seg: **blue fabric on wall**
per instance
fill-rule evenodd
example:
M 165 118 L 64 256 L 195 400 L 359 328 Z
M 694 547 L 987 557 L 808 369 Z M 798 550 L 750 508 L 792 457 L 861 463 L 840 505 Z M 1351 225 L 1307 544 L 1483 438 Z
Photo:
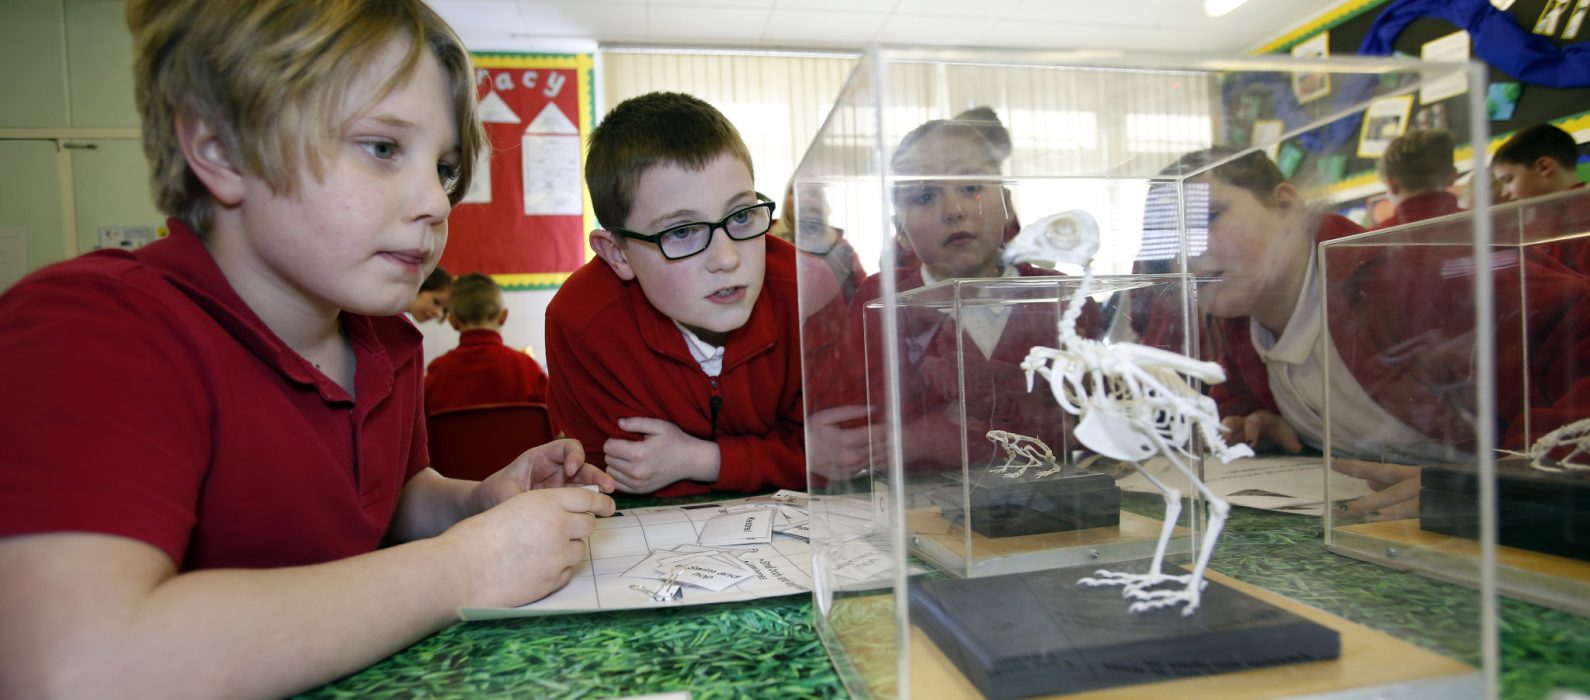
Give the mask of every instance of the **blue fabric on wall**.
M 1396 37 L 1412 22 L 1421 17 L 1430 17 L 1447 21 L 1469 32 L 1473 43 L 1473 53 L 1486 63 L 1525 83 L 1556 88 L 1590 87 L 1590 44 L 1578 44 L 1560 48 L 1545 37 L 1530 33 L 1519 26 L 1511 15 L 1497 9 L 1487 0 L 1395 0 L 1377 18 L 1371 26 L 1358 52 L 1363 55 L 1390 55 Z

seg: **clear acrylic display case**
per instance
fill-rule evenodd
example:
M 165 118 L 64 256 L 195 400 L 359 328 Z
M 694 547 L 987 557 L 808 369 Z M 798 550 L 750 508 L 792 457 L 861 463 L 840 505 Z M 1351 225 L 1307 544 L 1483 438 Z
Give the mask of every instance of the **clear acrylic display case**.
M 1470 585 L 1479 585 L 1483 508 L 1495 508 L 1496 578 L 1500 594 L 1590 616 L 1590 453 L 1590 347 L 1590 288 L 1583 274 L 1590 257 L 1590 191 L 1583 189 L 1497 206 L 1488 217 L 1493 237 L 1484 265 L 1476 265 L 1471 233 L 1476 214 L 1462 213 L 1323 244 L 1320 269 L 1333 293 L 1323 299 L 1335 346 L 1349 359 L 1329 381 L 1376 388 L 1389 415 L 1379 417 L 1397 430 L 1374 435 L 1361 429 L 1362 412 L 1355 406 L 1326 406 L 1330 462 L 1361 460 L 1417 465 L 1418 478 L 1404 485 L 1410 498 L 1374 514 L 1343 507 L 1330 510 L 1327 529 L 1329 548 L 1343 554 Z M 1329 491 L 1357 493 L 1351 465 L 1329 471 Z M 1472 288 L 1483 278 L 1495 289 L 1489 314 L 1477 317 Z M 1482 358 L 1493 355 L 1494 397 L 1488 400 L 1478 394 Z M 1473 353 L 1477 337 L 1494 343 L 1495 353 Z M 1410 443 L 1397 433 L 1416 427 L 1423 444 Z M 1348 324 L 1365 314 L 1386 320 L 1385 324 Z M 1495 426 L 1481 434 L 1474 425 Z
M 1102 457 L 1076 438 L 1080 418 L 1065 410 L 1041 375 L 1030 389 L 1024 361 L 1031 347 L 1061 347 L 1063 320 L 1083 281 L 1083 268 L 1073 261 L 986 264 L 1022 227 L 1063 212 L 1081 212 L 1100 232 L 1091 288 L 1073 326 L 1077 342 L 1101 343 L 1111 357 L 1141 346 L 1205 362 L 1227 361 L 1238 323 L 1211 323 L 1206 304 L 1263 306 L 1264 290 L 1237 283 L 1264 265 L 1218 217 L 1232 219 L 1230 198 L 1209 174 L 1262 150 L 1287 158 L 1297 200 L 1269 207 L 1279 213 L 1323 193 L 1334 169 L 1309 153 L 1357 142 L 1372 105 L 1411 97 L 1435 79 L 1479 85 L 1473 66 L 1386 60 L 1301 61 L 1281 58 L 1130 57 L 1100 52 L 1010 52 L 877 48 L 866 52 L 794 175 L 794 232 L 799 258 L 817 628 L 849 691 L 857 697 L 1021 697 L 1037 694 L 1138 697 L 1199 693 L 1229 697 L 1483 697 L 1487 690 L 1484 591 L 1451 591 L 1440 641 L 1419 639 L 1416 625 L 1381 624 L 1357 605 L 1319 612 L 1341 587 L 1326 570 L 1352 561 L 1318 549 L 1320 521 L 1291 515 L 1235 513 L 1209 567 L 1211 584 L 1264 604 L 1266 612 L 1129 613 L 1119 588 L 1085 588 L 1070 582 L 1096 567 L 1142 571 L 1163 539 L 1166 561 L 1191 569 L 1205 550 L 1211 506 L 1194 480 L 1166 466 L 1148 470 L 1178 496 L 1163 498 L 1130 462 Z M 1315 631 L 1279 637 L 1339 640 L 1339 658 L 1267 666 L 1262 641 L 1221 637 L 1225 615 L 1244 626 L 1260 620 L 1303 620 Z M 911 132 L 930 120 L 949 120 L 984 105 L 1008 131 L 1008 149 L 988 129 L 986 112 L 959 117 L 984 136 L 968 152 Z M 990 430 L 1043 439 L 1054 459 L 1015 476 Z M 1060 651 L 1027 625 L 1057 619 L 1083 656 Z M 1293 473 L 1322 501 L 1324 465 L 1317 456 Z M 1064 585 L 1011 595 L 1006 581 L 1064 581 Z M 1131 657 L 1084 657 L 1127 631 L 1137 636 L 1108 650 Z M 1297 218 L 1306 264 L 1317 219 Z M 1272 525 L 1314 532 L 1296 542 L 1264 533 Z M 1190 472 L 1206 475 L 1214 459 L 1186 459 Z M 1228 651 L 1230 657 L 1185 656 L 1188 649 Z M 1205 633 L 1154 635 L 1207 623 Z M 1045 685 L 1054 677 L 1089 679 L 1062 686 Z

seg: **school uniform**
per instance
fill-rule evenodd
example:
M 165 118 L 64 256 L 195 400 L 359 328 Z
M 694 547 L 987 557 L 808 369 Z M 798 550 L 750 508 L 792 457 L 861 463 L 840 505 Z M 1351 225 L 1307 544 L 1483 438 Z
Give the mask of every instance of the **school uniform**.
M 550 377 L 549 408 L 555 428 L 582 442 L 589 463 L 606 468 L 604 444 L 609 438 L 639 440 L 644 436 L 619 429 L 619 418 L 646 417 L 668 421 L 694 437 L 718 443 L 721 468 L 716 482 L 679 481 L 654 493 L 662 498 L 718 491 L 752 492 L 783 488 L 806 488 L 800 334 L 794 246 L 778 238 L 766 237 L 766 269 L 763 288 L 745 325 L 729 333 L 720 357 L 710 360 L 719 376 L 709 376 L 678 325 L 651 305 L 637 281 L 622 281 L 603 260 L 591 260 L 570 276 L 549 305 L 545 321 Z
M 499 331 L 481 328 L 464 330 L 456 348 L 431 361 L 424 378 L 426 414 L 457 408 L 487 404 L 523 402 L 545 403 L 547 395 L 548 379 L 540 364 L 530 356 L 504 345 Z
M 320 563 L 372 551 L 383 541 L 405 481 L 427 465 L 426 437 L 421 409 L 421 334 L 401 318 L 372 318 L 344 312 L 340 318 L 358 365 L 351 395 L 274 335 L 234 291 L 196 234 L 180 221 L 169 221 L 170 236 L 133 252 L 102 250 L 33 273 L 0 298 L 0 389 L 0 443 L 7 445 L 0 463 L 0 536 L 72 531 L 117 535 L 149 543 L 167 554 L 180 570 L 277 567 Z
M 1245 318 L 1225 321 L 1228 382 L 1213 388 L 1224 416 L 1241 415 L 1266 407 L 1286 417 L 1307 445 L 1322 445 L 1324 392 L 1329 392 L 1332 415 L 1342 429 L 1331 437 L 1338 456 L 1413 464 L 1471 460 L 1475 446 L 1472 288 L 1476 266 L 1468 248 L 1410 246 L 1340 250 L 1330 262 L 1342 272 L 1322 285 L 1312 264 L 1293 318 L 1278 335 Z M 1590 413 L 1590 281 L 1557 266 L 1518 256 L 1514 249 L 1498 249 L 1482 271 L 1494 271 L 1497 290 L 1516 290 L 1527 283 L 1526 294 L 1497 294 L 1492 333 L 1496 351 L 1496 435 L 1504 446 L 1520 450 L 1545 432 Z M 1327 220 L 1321 225 L 1320 241 L 1346 234 L 1348 228 Z M 1329 317 L 1319 315 L 1319 295 L 1328 295 Z M 1328 387 L 1320 369 L 1327 363 L 1332 367 Z M 1331 343 L 1321 342 L 1319 332 L 1328 327 Z M 1532 354 L 1527 369 L 1523 361 L 1526 346 Z
M 1396 206 L 1392 217 L 1375 228 L 1383 229 L 1455 213 L 1462 211 L 1455 194 L 1442 190 L 1416 194 L 1402 199 Z
M 1532 202 L 1522 213 L 1520 222 L 1527 237 L 1533 241 L 1568 234 L 1590 232 L 1590 195 L 1585 194 L 1586 183 L 1580 181 L 1567 190 L 1579 195 L 1542 202 Z M 1590 236 L 1576 239 L 1557 241 L 1531 246 L 1533 252 L 1556 261 L 1570 270 L 1582 275 L 1590 275 Z M 1509 241 L 1513 232 L 1504 219 L 1503 224 L 1495 234 L 1503 242 Z

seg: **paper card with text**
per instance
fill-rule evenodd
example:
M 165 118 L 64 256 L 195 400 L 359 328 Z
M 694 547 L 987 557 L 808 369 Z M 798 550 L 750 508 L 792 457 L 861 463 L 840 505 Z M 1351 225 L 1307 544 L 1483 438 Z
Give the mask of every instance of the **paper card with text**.
M 706 521 L 702 526 L 698 540 L 699 544 L 706 546 L 720 546 L 770 543 L 772 536 L 773 510 L 760 509 L 752 511 L 720 515 Z

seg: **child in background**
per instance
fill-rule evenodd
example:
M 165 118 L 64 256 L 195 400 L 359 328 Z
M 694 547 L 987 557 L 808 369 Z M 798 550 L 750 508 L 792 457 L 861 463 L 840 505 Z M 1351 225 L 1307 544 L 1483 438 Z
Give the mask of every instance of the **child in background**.
M 442 254 L 447 213 L 465 191 L 482 144 L 469 54 L 442 19 L 418 0 L 227 1 L 132 0 L 126 9 L 135 44 L 134 76 L 157 204 L 169 215 L 170 236 L 133 252 L 104 250 L 37 271 L 0 297 L 0 391 L 6 398 L 0 438 L 0 588 L 6 595 L 0 639 L 0 697 L 262 697 L 291 695 L 364 667 L 455 621 L 459 607 L 523 605 L 561 587 L 586 557 L 582 539 L 613 506 L 609 497 L 579 488 L 541 488 L 579 482 L 613 486 L 569 440 L 531 449 L 483 483 L 446 479 L 427 467 L 418 331 L 399 315 Z
M 447 315 L 450 289 L 455 278 L 444 268 L 437 266 L 424 280 L 417 295 L 406 311 L 410 318 L 417 324 L 433 320 L 442 320 Z
M 1572 135 L 1550 124 L 1543 123 L 1524 128 L 1517 132 L 1500 147 L 1493 156 L 1491 169 L 1504 189 L 1508 200 L 1516 201 L 1586 186 L 1577 176 L 1578 147 Z
M 607 115 L 592 134 L 585 174 L 600 228 L 589 233 L 597 258 L 582 267 L 562 286 L 547 309 L 547 345 L 552 384 L 549 407 L 555 428 L 581 441 L 593 463 L 604 467 L 624 492 L 663 496 L 805 487 L 799 328 L 794 246 L 765 235 L 772 226 L 774 202 L 754 190 L 750 155 L 737 131 L 716 109 L 694 97 L 676 93 L 652 93 L 623 101 Z
M 425 376 L 426 413 L 430 414 L 454 408 L 486 404 L 523 402 L 542 403 L 546 401 L 548 378 L 538 362 L 525 353 L 514 350 L 503 343 L 501 330 L 508 317 L 500 287 L 490 277 L 479 273 L 469 273 L 458 278 L 452 285 L 448 321 L 460 334 L 459 346 L 431 362 Z
M 1346 516 L 1405 517 L 1416 514 L 1420 465 L 1470 462 L 1475 437 L 1472 423 L 1473 265 L 1467 247 L 1405 246 L 1348 249 L 1331 253 L 1331 279 L 1320 279 L 1316 244 L 1362 231 L 1343 217 L 1309 211 L 1295 188 L 1263 153 L 1217 148 L 1184 156 L 1178 168 L 1186 173 L 1219 164 L 1189 185 L 1208 187 L 1208 244 L 1190 260 L 1191 272 L 1199 278 L 1198 305 L 1213 321 L 1206 335 L 1227 373 L 1227 381 L 1210 388 L 1235 439 L 1292 452 L 1324 446 L 1327 392 L 1333 418 L 1331 467 L 1368 480 L 1377 492 L 1347 505 Z M 1519 295 L 1498 295 L 1494 320 L 1497 337 L 1525 338 L 1532 350 L 1530 397 L 1498 383 L 1499 443 L 1518 449 L 1532 439 L 1522 433 L 1527 412 L 1534 437 L 1590 410 L 1590 382 L 1577 359 L 1590 353 L 1590 302 L 1584 301 L 1590 283 L 1575 274 L 1525 260 L 1491 269 L 1499 289 L 1516 289 L 1527 280 L 1527 307 L 1519 307 Z M 1497 377 L 1523 377 L 1521 346 L 1516 342 L 1498 346 Z M 1330 317 L 1321 313 L 1321 297 L 1327 297 Z M 1329 386 L 1322 380 L 1327 362 L 1332 369 Z M 1326 327 L 1332 342 L 1320 341 Z
M 1538 124 L 1519 131 L 1501 146 L 1493 156 L 1491 169 L 1506 193 L 1506 199 L 1516 201 L 1585 188 L 1577 173 L 1578 146 L 1571 134 L 1550 124 Z M 1590 223 L 1590 207 L 1585 196 L 1537 203 L 1532 207 L 1525 224 L 1529 235 L 1535 238 L 1550 237 L 1583 232 Z M 1580 238 L 1531 246 L 1531 250 L 1559 262 L 1575 272 L 1590 275 L 1590 239 Z
M 901 308 L 898 333 L 910 382 L 902 382 L 902 447 L 908 463 L 923 469 L 960 467 L 962 440 L 969 444 L 972 465 L 986 465 L 1003 455 L 984 436 L 991 428 L 1038 436 L 1061 455 L 1065 445 L 1060 410 L 1048 391 L 1029 392 L 1020 364 L 1034 345 L 1053 346 L 1057 341 L 1057 307 L 1052 304 L 1019 304 L 1010 306 L 973 305 L 963 308 L 960 332 L 952 318 L 936 308 Z M 880 296 L 883 274 L 894 274 L 896 290 L 901 292 L 948 279 L 1053 276 L 1056 272 L 1028 264 L 1002 265 L 1005 244 L 1020 228 L 1008 190 L 1001 185 L 1002 164 L 1011 152 L 1010 136 L 992 109 L 980 106 L 949 119 L 928 121 L 905 136 L 890 162 L 894 175 L 944 179 L 901 180 L 893 191 L 894 219 L 903 265 L 867 278 L 856 295 L 852 333 L 866 335 L 868 378 L 849 382 L 883 397 L 880 323 L 865 310 L 865 303 Z M 1090 304 L 1083 335 L 1098 327 L 1098 309 Z M 967 414 L 963 425 L 959 408 L 964 397 Z M 957 371 L 956 358 L 964 365 L 964 373 Z
M 1454 138 L 1451 132 L 1444 130 L 1410 131 L 1391 141 L 1377 165 L 1377 173 L 1386 188 L 1388 198 L 1395 207 L 1395 214 L 1377 228 L 1386 228 L 1454 213 L 1460 211 L 1456 195 L 1449 191 L 1457 175 L 1454 165 Z

